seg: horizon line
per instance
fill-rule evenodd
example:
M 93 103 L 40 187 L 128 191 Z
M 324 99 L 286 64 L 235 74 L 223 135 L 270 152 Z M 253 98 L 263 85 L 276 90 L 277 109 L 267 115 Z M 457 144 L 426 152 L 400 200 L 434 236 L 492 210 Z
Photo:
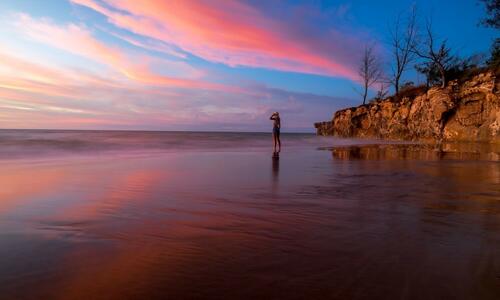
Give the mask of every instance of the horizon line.
M 49 128 L 0 128 L 0 131 L 16 130 L 17 131 L 112 131 L 135 132 L 180 132 L 203 133 L 272 133 L 272 129 L 268 131 L 235 131 L 213 130 L 152 130 L 130 129 L 71 129 Z M 282 133 L 299 134 L 315 134 L 315 131 L 307 132 L 285 131 L 280 132 Z

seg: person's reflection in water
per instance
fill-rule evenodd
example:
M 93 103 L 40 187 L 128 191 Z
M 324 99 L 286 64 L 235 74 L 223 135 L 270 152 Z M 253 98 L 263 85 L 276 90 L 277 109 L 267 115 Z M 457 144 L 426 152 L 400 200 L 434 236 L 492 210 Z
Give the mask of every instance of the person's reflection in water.
M 272 191 L 273 195 L 276 193 L 278 185 L 279 169 L 279 154 L 278 152 L 274 152 L 272 158 Z

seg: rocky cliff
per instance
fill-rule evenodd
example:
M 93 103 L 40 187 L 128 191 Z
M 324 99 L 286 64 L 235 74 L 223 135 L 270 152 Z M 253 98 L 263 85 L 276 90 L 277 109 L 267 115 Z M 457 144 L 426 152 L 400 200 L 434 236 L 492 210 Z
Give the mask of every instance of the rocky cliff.
M 336 112 L 331 121 L 315 123 L 318 135 L 330 135 L 344 137 L 365 137 L 404 140 L 475 141 L 484 141 L 500 143 L 500 104 L 499 83 L 493 73 L 487 72 L 478 75 L 462 83 L 455 81 L 450 82 L 446 88 L 435 87 L 426 91 L 422 90 L 413 95 L 404 93 L 399 97 L 391 97 L 357 107 L 344 109 Z

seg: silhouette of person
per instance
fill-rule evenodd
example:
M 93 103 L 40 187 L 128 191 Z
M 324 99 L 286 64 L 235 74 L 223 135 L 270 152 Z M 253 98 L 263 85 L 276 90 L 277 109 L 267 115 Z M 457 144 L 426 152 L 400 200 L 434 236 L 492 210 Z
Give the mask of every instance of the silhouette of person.
M 274 112 L 269 119 L 273 121 L 273 140 L 274 144 L 273 151 L 273 156 L 278 156 L 281 149 L 280 134 L 280 130 L 281 126 L 280 117 L 278 112 Z

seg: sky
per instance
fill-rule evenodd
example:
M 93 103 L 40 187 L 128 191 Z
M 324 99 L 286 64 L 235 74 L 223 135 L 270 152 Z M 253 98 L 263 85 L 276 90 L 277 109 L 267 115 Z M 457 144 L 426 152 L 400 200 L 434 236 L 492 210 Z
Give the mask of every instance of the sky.
M 416 5 L 421 19 L 431 17 L 437 37 L 448 41 L 455 54 L 466 57 L 476 53 L 488 53 L 491 42 L 499 33 L 477 25 L 485 13 L 482 5 L 474 0 L 409 1 L 405 0 L 301 1 L 157 0 L 0 0 L 0 128 L 232 131 L 268 131 L 271 125 L 270 114 L 279 110 L 284 132 L 313 132 L 313 122 L 329 120 L 336 110 L 361 104 L 358 68 L 360 57 L 365 45 L 373 45 L 387 71 L 390 64 L 388 38 L 389 28 L 396 18 Z M 424 78 L 411 71 L 404 78 L 419 83 Z

